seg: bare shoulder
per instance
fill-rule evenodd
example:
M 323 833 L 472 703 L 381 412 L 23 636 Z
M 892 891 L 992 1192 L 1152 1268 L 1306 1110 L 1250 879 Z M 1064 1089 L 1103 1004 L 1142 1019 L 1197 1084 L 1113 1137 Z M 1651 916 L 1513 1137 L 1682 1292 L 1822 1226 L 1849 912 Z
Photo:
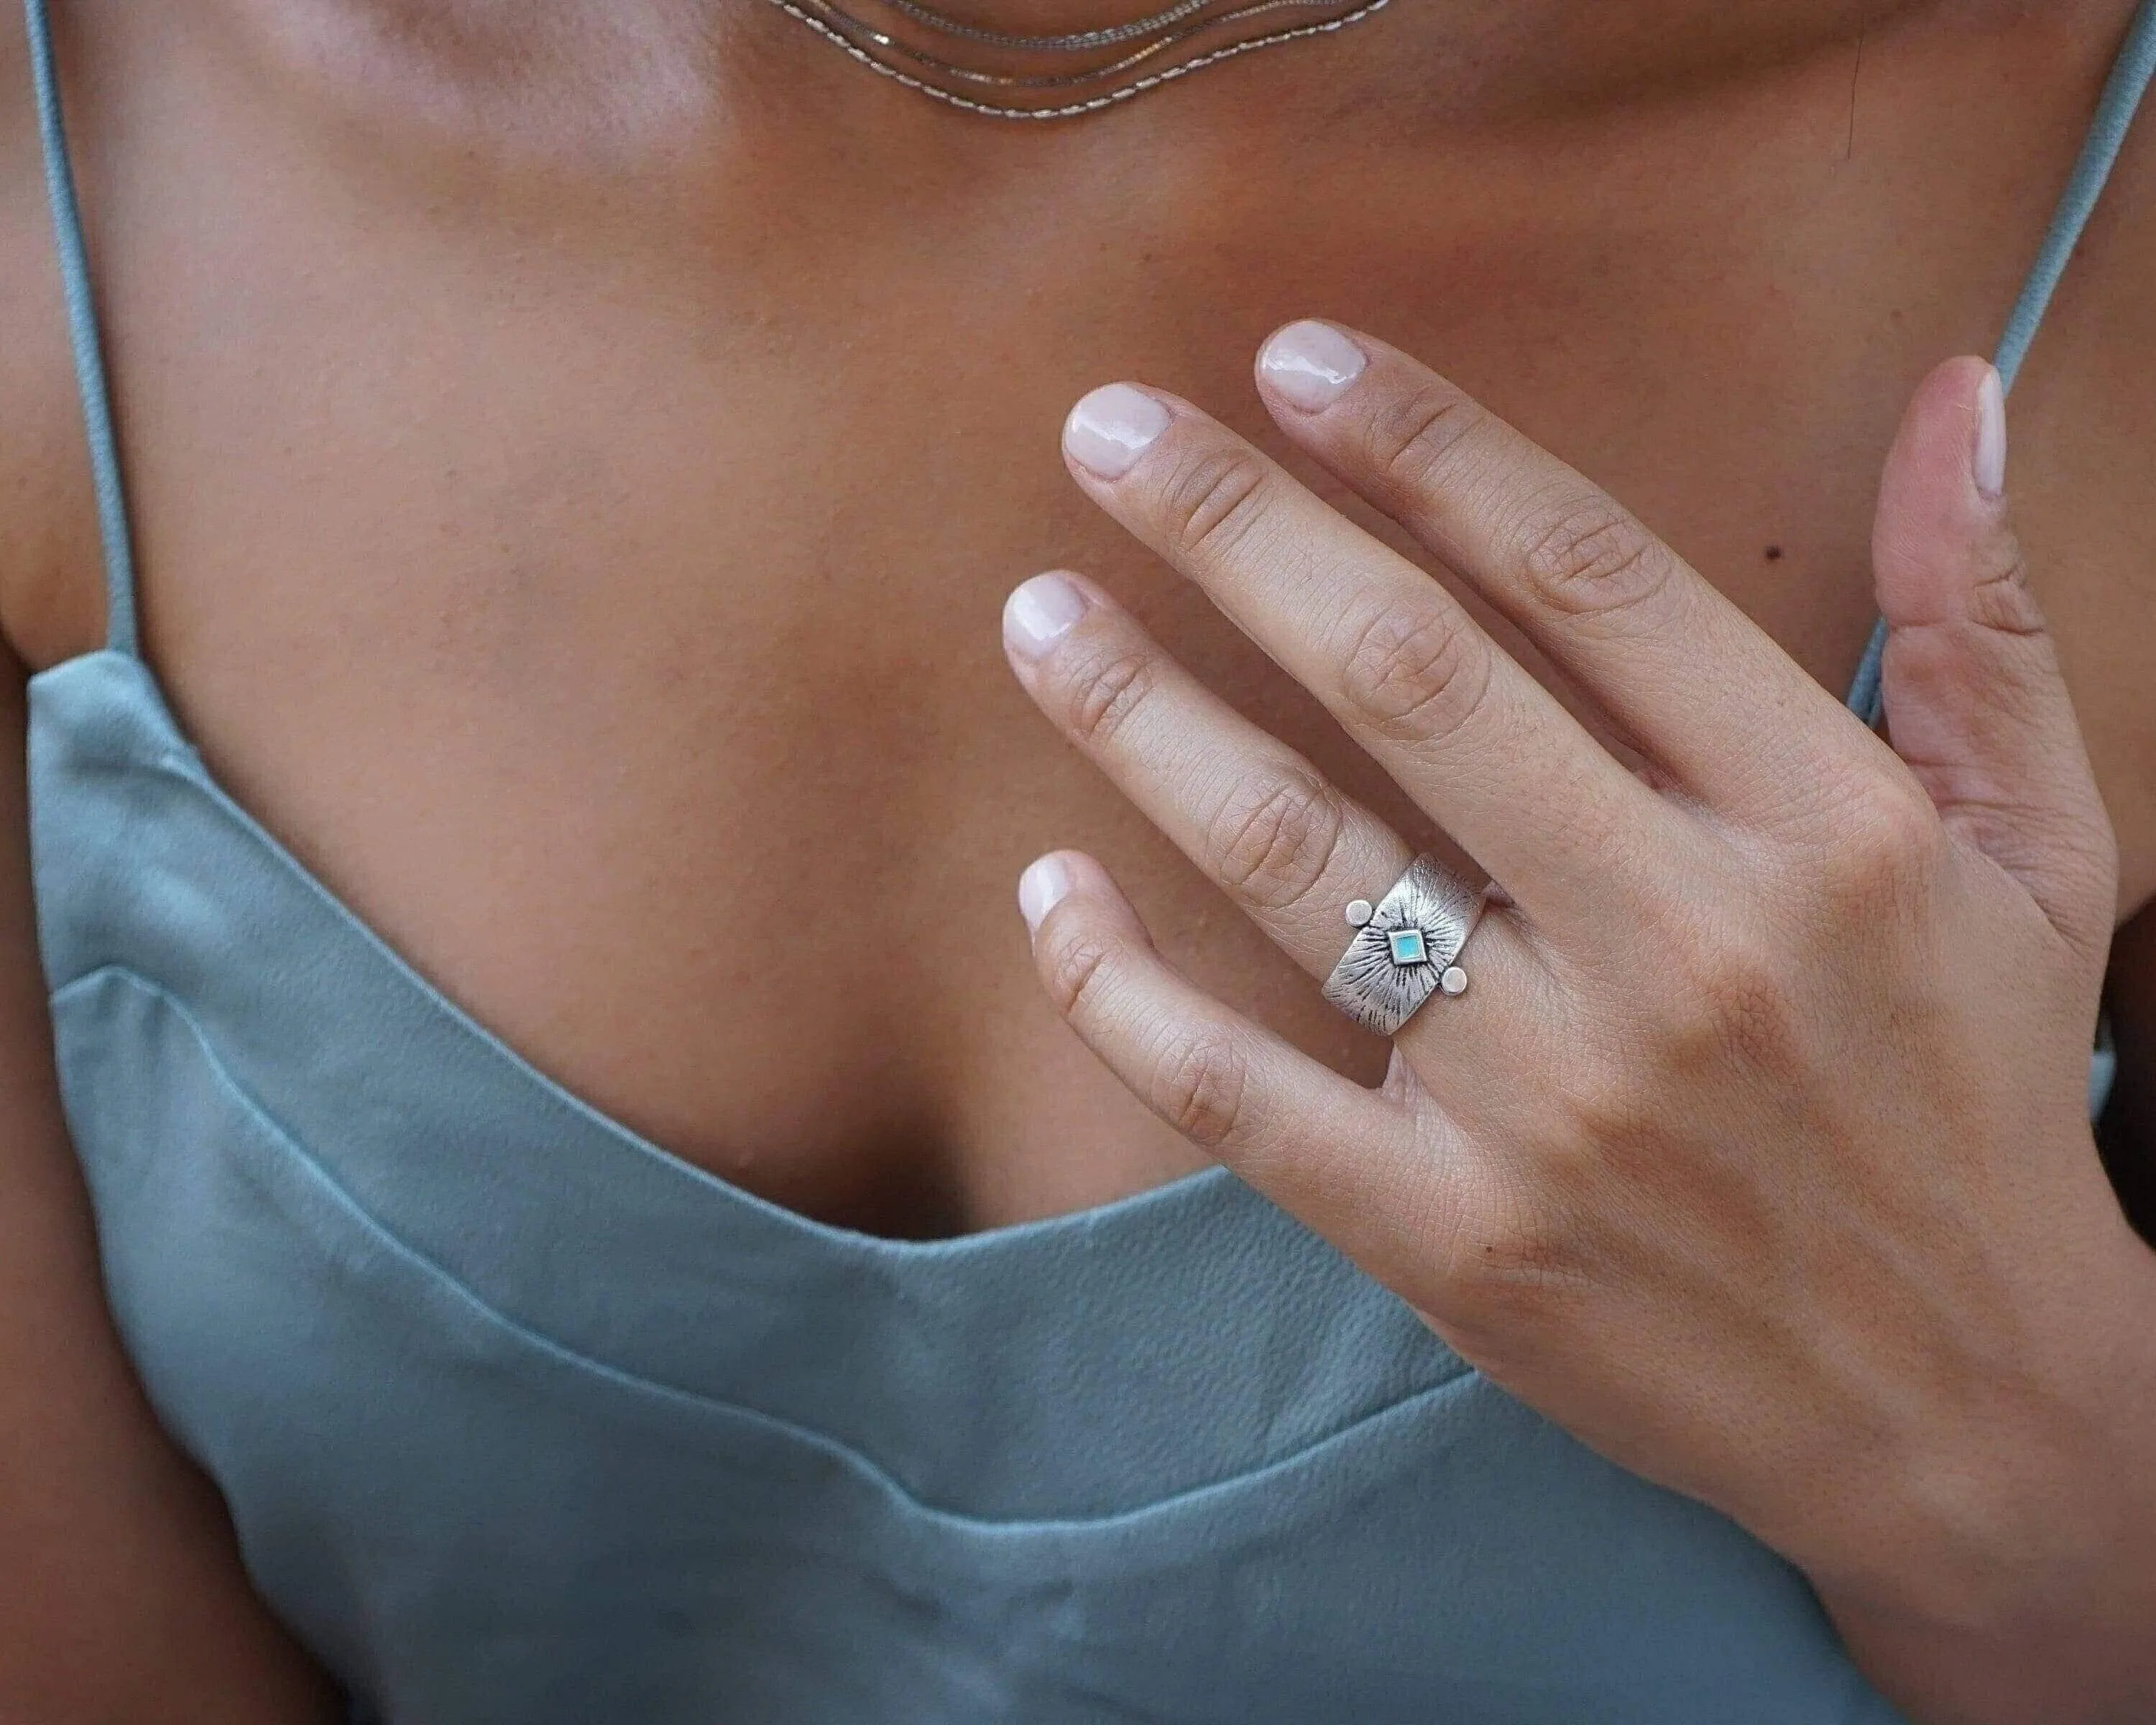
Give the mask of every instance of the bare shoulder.
M 2123 851 L 2123 911 L 2156 898 L 2156 94 L 2150 95 L 2128 135 L 2112 180 L 2084 236 L 2016 388 L 2011 409 L 2015 497 L 2035 580 L 2056 635 Z
M 49 217 L 43 166 L 22 8 L 0 4 L 0 634 L 28 664 L 46 663 L 82 641 L 86 624 L 94 639 L 97 557 L 90 482 Z

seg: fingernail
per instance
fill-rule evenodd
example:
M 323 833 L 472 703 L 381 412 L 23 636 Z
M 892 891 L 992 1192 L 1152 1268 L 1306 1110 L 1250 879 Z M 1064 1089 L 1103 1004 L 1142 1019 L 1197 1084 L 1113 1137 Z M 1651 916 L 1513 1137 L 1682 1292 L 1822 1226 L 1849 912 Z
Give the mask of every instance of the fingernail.
M 1156 399 L 1130 385 L 1118 382 L 1096 388 L 1081 399 L 1070 411 L 1064 429 L 1064 445 L 1074 459 L 1097 477 L 1111 480 L 1122 477 L 1169 423 L 1168 413 Z
M 1978 393 L 1978 423 L 1972 458 L 1972 475 L 1978 491 L 1987 499 L 1996 500 L 2004 495 L 2007 454 L 2007 438 L 2003 382 L 1996 367 L 1988 367 Z
M 1090 603 L 1085 593 L 1060 572 L 1049 572 L 1033 577 L 1019 585 L 1009 596 L 1003 614 L 1003 633 L 1007 647 L 1030 660 L 1040 657 L 1082 617 Z
M 1261 376 L 1285 400 L 1306 411 L 1317 411 L 1331 404 L 1364 369 L 1368 357 L 1358 347 L 1333 326 L 1312 319 L 1287 325 L 1271 337 L 1261 352 L 1259 362 Z
M 1018 890 L 1019 906 L 1029 931 L 1036 931 L 1045 916 L 1070 891 L 1073 880 L 1069 865 L 1061 856 L 1051 854 L 1034 860 L 1020 875 Z

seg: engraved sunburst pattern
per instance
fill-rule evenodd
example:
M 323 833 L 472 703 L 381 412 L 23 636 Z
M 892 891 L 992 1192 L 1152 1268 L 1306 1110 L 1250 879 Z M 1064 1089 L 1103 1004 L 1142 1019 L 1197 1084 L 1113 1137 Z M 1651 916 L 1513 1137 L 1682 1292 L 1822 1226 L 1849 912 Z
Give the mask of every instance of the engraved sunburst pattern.
M 1324 998 L 1358 1023 L 1379 1034 L 1392 1035 L 1440 986 L 1441 978 L 1460 953 L 1483 906 L 1482 897 L 1429 857 L 1418 857 L 1356 930 L 1349 946 L 1324 986 Z M 1359 901 L 1351 908 L 1351 917 L 1363 908 Z

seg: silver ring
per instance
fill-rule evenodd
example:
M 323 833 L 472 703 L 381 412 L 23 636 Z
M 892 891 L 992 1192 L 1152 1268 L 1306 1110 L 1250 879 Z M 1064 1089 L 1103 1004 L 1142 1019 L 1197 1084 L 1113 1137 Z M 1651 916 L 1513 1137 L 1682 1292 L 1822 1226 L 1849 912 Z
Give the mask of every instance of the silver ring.
M 1367 900 L 1354 900 L 1346 908 L 1346 918 L 1357 932 L 1323 987 L 1323 999 L 1363 1026 L 1383 1035 L 1392 1036 L 1434 993 L 1458 996 L 1467 988 L 1467 973 L 1455 963 L 1487 904 L 1485 896 L 1469 886 L 1434 858 L 1419 855 L 1374 906 Z

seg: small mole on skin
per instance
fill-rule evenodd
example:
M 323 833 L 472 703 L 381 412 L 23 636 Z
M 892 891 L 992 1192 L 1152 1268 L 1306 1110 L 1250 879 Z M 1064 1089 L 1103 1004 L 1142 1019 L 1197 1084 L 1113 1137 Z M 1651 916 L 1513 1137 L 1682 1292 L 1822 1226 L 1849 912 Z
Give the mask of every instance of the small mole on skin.
M 1780 560 L 1784 555 L 1784 548 L 1779 545 L 1769 545 L 1765 547 L 1764 555 L 1767 561 L 1773 562 Z

